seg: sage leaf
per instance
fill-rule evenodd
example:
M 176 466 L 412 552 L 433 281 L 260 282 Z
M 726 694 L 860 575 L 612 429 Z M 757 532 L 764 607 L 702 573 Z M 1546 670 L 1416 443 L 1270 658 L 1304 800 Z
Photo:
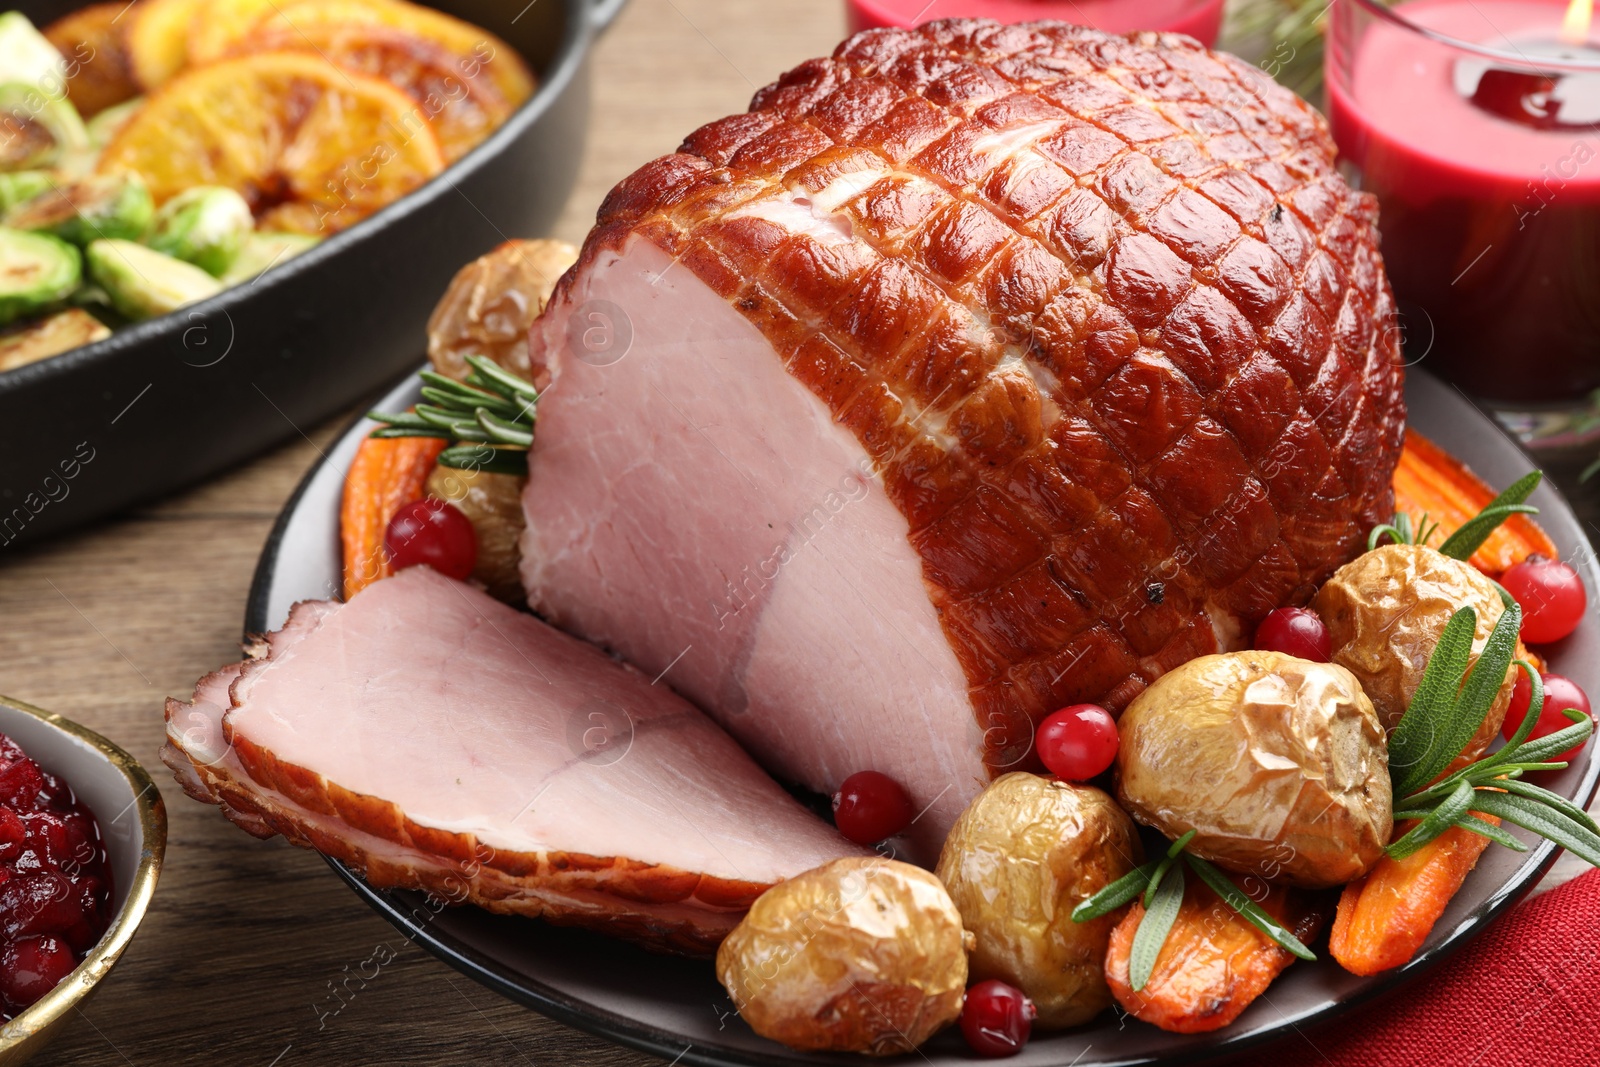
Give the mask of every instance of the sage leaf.
M 1183 900 L 1185 882 L 1182 866 L 1175 866 L 1162 880 L 1145 912 L 1135 933 L 1130 950 L 1129 977 L 1131 988 L 1135 991 L 1142 991 L 1148 983 L 1158 956 L 1176 919 Z

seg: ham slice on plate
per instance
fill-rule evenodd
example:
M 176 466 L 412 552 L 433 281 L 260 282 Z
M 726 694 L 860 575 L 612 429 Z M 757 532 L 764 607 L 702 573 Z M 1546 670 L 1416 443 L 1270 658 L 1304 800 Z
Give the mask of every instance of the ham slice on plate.
M 710 953 L 765 887 L 839 856 L 865 854 L 789 796 L 714 723 L 666 687 L 470 587 L 417 567 L 372 586 L 345 604 L 306 602 L 295 606 L 284 628 L 262 639 L 250 660 L 203 678 L 191 703 L 168 700 L 166 760 L 191 796 L 216 803 L 238 825 L 263 838 L 276 833 L 361 869 L 374 886 L 422 889 L 450 901 L 595 928 L 656 947 L 691 953 Z
M 1039 767 L 1031 747 L 1037 721 L 1064 704 L 1094 700 L 1117 711 L 1165 671 L 1201 654 L 1242 647 L 1266 611 L 1304 600 L 1389 514 L 1404 417 L 1398 333 L 1377 242 L 1375 201 L 1340 179 L 1326 125 L 1310 107 L 1253 67 L 1173 34 L 1112 35 L 1065 24 L 949 20 L 859 34 L 757 93 L 749 112 L 710 124 L 618 185 L 531 335 L 530 356 L 542 395 L 525 496 L 522 578 L 535 612 L 674 684 L 778 776 L 824 792 L 869 767 L 893 775 L 929 813 L 913 830 L 920 858 L 931 863 L 951 822 L 995 773 Z

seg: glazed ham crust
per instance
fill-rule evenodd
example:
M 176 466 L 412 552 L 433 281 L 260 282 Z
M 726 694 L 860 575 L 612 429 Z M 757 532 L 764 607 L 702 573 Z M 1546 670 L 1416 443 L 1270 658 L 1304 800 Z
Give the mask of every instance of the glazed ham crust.
M 1323 119 L 1251 66 L 1176 35 L 1115 36 L 1062 24 L 946 20 L 911 30 L 866 31 L 758 92 L 749 112 L 709 124 L 614 189 L 557 301 L 604 255 L 618 255 L 633 237 L 655 244 L 739 311 L 865 450 L 895 507 L 905 516 L 937 617 L 964 671 L 990 769 L 1027 767 L 1035 722 L 1062 704 L 1091 699 L 1119 709 L 1162 672 L 1198 655 L 1241 645 L 1267 610 L 1304 600 L 1388 513 L 1405 418 L 1394 308 L 1378 251 L 1375 201 L 1341 181 Z

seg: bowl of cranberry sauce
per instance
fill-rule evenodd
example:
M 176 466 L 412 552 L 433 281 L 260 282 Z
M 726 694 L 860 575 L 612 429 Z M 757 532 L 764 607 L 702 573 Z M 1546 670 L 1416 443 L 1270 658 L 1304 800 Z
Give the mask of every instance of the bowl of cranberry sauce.
M 18 1065 L 42 1048 L 56 1028 L 98 985 L 129 943 L 153 893 L 164 849 L 167 822 L 160 794 L 144 768 L 125 751 L 93 731 L 55 714 L 0 696 L 0 1067 Z

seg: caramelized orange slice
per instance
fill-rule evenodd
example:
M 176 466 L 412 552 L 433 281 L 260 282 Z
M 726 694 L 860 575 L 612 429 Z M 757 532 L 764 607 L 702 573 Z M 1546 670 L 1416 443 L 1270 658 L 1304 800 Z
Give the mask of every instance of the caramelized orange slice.
M 225 185 L 247 197 L 263 229 L 325 234 L 346 227 L 413 190 L 443 169 L 444 160 L 434 131 L 410 98 L 383 80 L 344 69 L 312 54 L 281 52 L 236 57 L 191 70 L 158 90 L 107 146 L 98 166 L 103 173 L 138 172 L 159 202 L 195 185 Z
M 133 75 L 130 58 L 124 43 L 124 28 L 133 18 L 127 3 L 96 3 L 55 20 L 42 33 L 66 59 L 68 75 L 67 88 L 68 97 L 83 117 L 88 118 L 107 108 L 137 95 L 140 88 Z
M 147 91 L 155 89 L 175 76 L 187 63 L 187 39 L 192 16 L 203 7 L 203 0 L 143 0 L 131 9 L 123 20 L 127 23 L 126 44 L 135 80 Z
M 484 77 L 468 78 L 461 76 L 459 58 L 434 41 L 380 25 L 354 25 L 329 22 L 298 28 L 253 33 L 234 48 L 237 55 L 273 51 L 302 51 L 317 54 L 343 68 L 381 78 L 407 94 L 433 126 L 446 162 L 453 162 L 483 140 L 509 116 L 513 109 L 495 86 Z

